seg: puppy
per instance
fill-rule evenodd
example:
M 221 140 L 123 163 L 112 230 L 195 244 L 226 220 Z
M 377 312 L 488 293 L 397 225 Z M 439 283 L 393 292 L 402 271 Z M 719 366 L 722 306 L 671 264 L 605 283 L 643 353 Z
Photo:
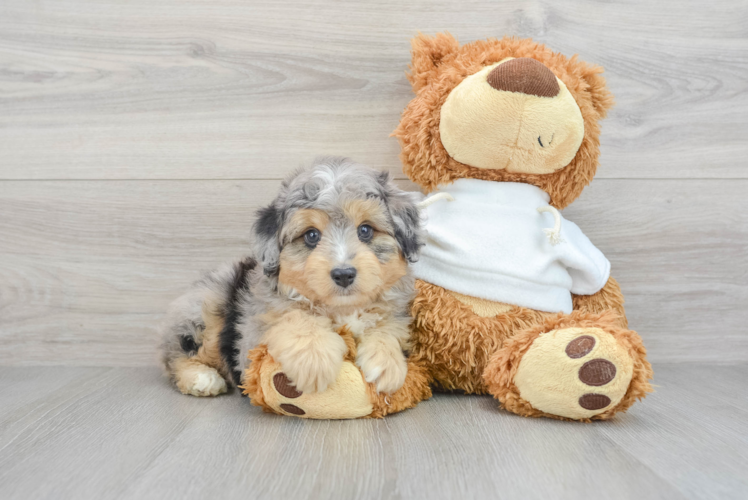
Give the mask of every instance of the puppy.
M 414 281 L 407 263 L 416 261 L 422 237 L 415 195 L 398 189 L 386 172 L 377 172 L 344 158 L 326 157 L 286 178 L 276 199 L 268 206 L 259 210 L 252 231 L 251 255 L 209 273 L 170 306 L 162 330 L 162 358 L 167 373 L 182 393 L 210 397 L 227 391 L 227 385 L 241 385 L 249 351 L 262 342 L 300 392 L 324 391 L 336 378 L 348 348 L 338 332 L 345 328 L 353 334 L 357 344 L 357 362 L 367 381 L 375 383 L 378 392 L 391 393 L 402 387 L 408 369 L 404 353 L 408 346 L 410 318 L 409 306 L 414 294 Z

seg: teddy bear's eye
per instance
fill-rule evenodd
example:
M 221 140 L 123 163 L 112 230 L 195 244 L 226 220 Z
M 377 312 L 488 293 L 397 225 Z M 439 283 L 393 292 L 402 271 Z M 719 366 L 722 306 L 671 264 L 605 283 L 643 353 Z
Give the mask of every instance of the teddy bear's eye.
M 304 242 L 309 248 L 313 248 L 317 245 L 321 238 L 321 232 L 315 228 L 307 230 L 304 234 Z
M 358 236 L 361 241 L 367 243 L 372 239 L 374 231 L 370 225 L 366 224 L 363 224 L 358 227 Z

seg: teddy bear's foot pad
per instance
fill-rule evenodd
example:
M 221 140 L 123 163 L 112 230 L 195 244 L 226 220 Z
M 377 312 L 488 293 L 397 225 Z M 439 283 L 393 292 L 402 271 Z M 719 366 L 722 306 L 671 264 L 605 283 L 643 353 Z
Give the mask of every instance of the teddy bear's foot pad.
M 283 372 L 279 363 L 271 362 L 263 370 L 262 382 L 265 403 L 278 413 L 305 418 L 322 419 L 345 419 L 365 417 L 373 412 L 373 406 L 367 391 L 367 387 L 358 368 L 352 362 L 345 362 L 335 382 L 328 387 L 323 393 L 304 393 L 296 389 L 292 382 Z
M 584 419 L 592 417 L 619 403 L 628 389 L 633 373 L 633 361 L 627 352 L 612 335 L 599 328 L 564 328 L 542 334 L 535 340 L 521 360 L 515 379 L 521 397 L 537 409 L 550 414 L 573 419 Z
M 303 392 L 297 390 L 285 373 L 280 372 L 275 374 L 272 379 L 275 390 L 283 397 L 291 399 L 297 398 L 303 395 Z M 289 414 L 301 416 L 306 414 L 306 412 L 294 404 L 282 403 L 279 406 L 282 410 Z

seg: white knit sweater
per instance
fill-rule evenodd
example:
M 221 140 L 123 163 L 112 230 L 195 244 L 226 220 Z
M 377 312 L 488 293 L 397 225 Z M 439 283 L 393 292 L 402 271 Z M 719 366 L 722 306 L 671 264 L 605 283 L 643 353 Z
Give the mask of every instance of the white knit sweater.
M 415 276 L 422 280 L 465 295 L 516 305 L 541 311 L 570 313 L 572 309 L 571 293 L 585 295 L 593 294 L 604 286 L 609 277 L 610 263 L 575 224 L 560 217 L 560 238 L 554 245 L 546 230 L 553 228 L 556 221 L 553 213 L 540 213 L 537 208 L 548 207 L 549 195 L 542 190 L 529 184 L 485 181 L 472 179 L 460 179 L 451 184 L 440 188 L 436 193 L 448 193 L 454 200 L 440 199 L 424 209 L 427 233 L 426 244 L 414 269 Z

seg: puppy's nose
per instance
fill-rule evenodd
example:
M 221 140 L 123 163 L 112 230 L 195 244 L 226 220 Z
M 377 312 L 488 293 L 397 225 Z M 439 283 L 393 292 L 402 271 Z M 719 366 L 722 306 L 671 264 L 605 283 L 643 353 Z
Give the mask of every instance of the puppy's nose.
M 553 72 L 537 60 L 530 58 L 516 58 L 501 64 L 494 68 L 487 76 L 487 81 L 495 90 L 515 92 L 542 97 L 553 97 L 559 94 L 560 88 Z
M 352 268 L 336 268 L 331 271 L 331 276 L 334 282 L 338 285 L 345 288 L 352 284 L 355 278 L 357 273 L 356 269 L 351 267 Z

